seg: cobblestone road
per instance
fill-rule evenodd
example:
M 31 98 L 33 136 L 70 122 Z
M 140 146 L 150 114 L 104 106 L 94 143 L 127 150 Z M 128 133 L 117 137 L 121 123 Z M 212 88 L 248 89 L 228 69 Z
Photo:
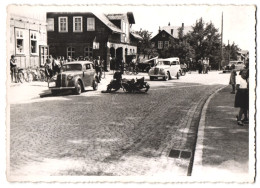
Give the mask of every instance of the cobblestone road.
M 79 175 L 94 176 L 98 175 L 107 176 L 164 176 L 187 175 L 190 159 L 185 159 L 168 157 L 171 149 L 192 150 L 196 133 L 196 126 L 199 119 L 199 113 L 206 98 L 221 85 L 214 83 L 210 84 L 193 83 L 187 80 L 182 81 L 172 80 L 167 82 L 159 81 L 150 82 L 151 88 L 147 94 L 128 94 L 121 91 L 113 94 L 103 94 L 98 91 L 86 92 L 79 96 L 68 95 L 53 97 L 47 97 L 20 104 L 11 104 L 10 109 L 10 174 L 14 176 L 29 175 L 33 174 L 38 176 Z M 186 75 L 190 76 L 202 76 L 200 75 Z

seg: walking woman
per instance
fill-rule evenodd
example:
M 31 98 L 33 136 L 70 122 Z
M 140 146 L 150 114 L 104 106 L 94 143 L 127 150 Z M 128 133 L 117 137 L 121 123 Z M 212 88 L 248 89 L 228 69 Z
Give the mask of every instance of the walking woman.
M 233 87 L 232 88 L 231 94 L 235 94 L 236 80 L 237 72 L 236 74 L 235 66 L 233 63 L 231 66 L 230 80 L 229 84 Z
M 238 115 L 236 116 L 237 118 L 237 123 L 239 126 L 243 126 L 245 124 L 242 124 L 248 122 L 248 118 L 249 100 L 249 89 L 248 84 L 249 72 L 247 68 L 245 68 L 240 72 L 241 78 L 239 83 L 237 86 L 237 92 L 235 98 L 235 107 L 240 108 L 239 111 Z M 242 117 L 244 114 L 244 118 L 242 121 Z

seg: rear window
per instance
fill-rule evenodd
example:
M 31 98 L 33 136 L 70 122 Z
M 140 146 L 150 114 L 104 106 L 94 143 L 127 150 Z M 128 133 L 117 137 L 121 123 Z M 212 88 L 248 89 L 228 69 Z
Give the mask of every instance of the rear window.
M 82 69 L 82 65 L 80 64 L 65 64 L 67 65 L 63 65 L 62 70 L 65 71 L 81 71 Z

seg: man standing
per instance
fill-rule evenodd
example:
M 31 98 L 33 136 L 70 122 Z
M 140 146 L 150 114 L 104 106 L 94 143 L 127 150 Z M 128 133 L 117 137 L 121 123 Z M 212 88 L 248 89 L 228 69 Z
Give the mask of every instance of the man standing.
M 14 82 L 17 83 L 17 73 L 18 71 L 15 57 L 16 56 L 12 55 L 10 61 L 11 76 L 12 82 L 16 81 Z

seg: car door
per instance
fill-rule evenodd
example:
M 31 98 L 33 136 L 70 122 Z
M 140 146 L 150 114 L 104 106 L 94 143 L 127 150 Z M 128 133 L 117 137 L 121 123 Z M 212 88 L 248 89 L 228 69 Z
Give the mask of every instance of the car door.
M 85 87 L 91 86 L 92 82 L 91 75 L 92 75 L 91 66 L 90 64 L 84 64 L 83 75 L 83 82 L 84 80 Z
M 171 75 L 175 77 L 176 76 L 178 71 L 179 71 L 179 66 L 177 61 L 172 61 L 171 64 Z

